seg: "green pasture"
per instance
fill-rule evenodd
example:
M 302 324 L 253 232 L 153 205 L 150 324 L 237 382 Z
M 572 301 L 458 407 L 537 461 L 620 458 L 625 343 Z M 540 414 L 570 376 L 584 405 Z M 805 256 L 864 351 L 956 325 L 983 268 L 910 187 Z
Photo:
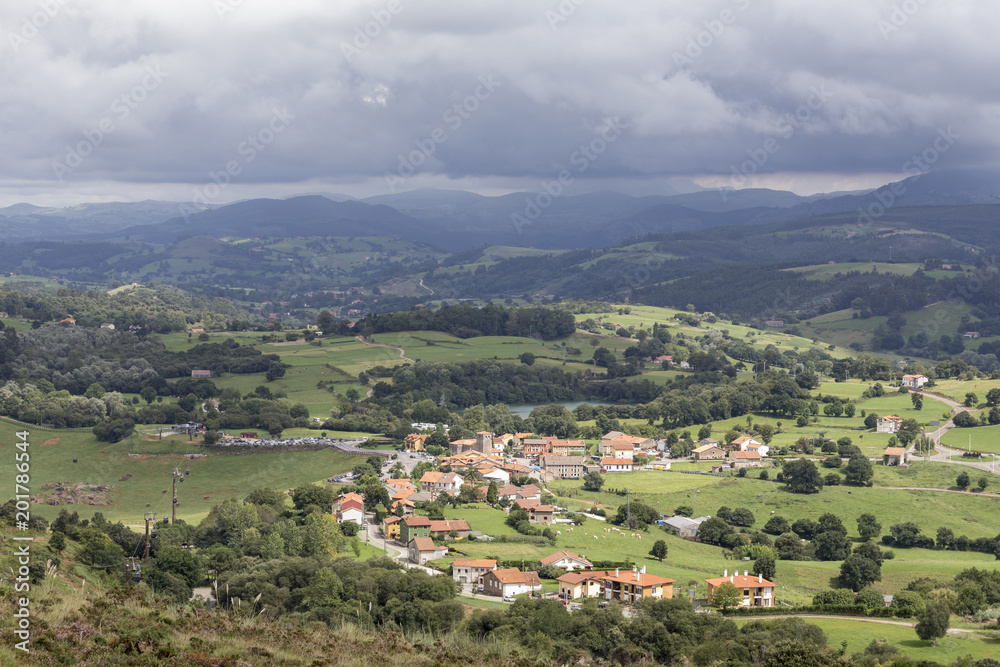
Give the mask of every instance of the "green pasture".
M 847 262 L 843 263 L 813 265 L 786 269 L 786 271 L 798 273 L 807 279 L 816 280 L 829 280 L 839 273 L 844 274 L 854 271 L 868 273 L 875 269 L 879 273 L 909 276 L 916 272 L 923 264 L 913 263 L 861 262 Z
M 990 452 L 1000 455 L 1000 426 L 983 426 L 985 427 L 961 428 L 955 428 L 950 430 L 941 438 L 941 442 L 947 446 L 962 450 L 970 449 L 974 451 Z
M 156 511 L 160 517 L 169 515 L 171 507 L 170 491 L 173 469 L 191 470 L 191 475 L 178 485 L 178 517 L 190 523 L 198 523 L 213 506 L 228 498 L 245 496 L 252 489 L 268 486 L 277 489 L 289 489 L 304 483 L 317 482 L 350 469 L 359 459 L 329 450 L 239 455 L 212 452 L 205 456 L 202 447 L 180 436 L 159 440 L 154 436 L 138 436 L 114 444 L 100 443 L 87 431 L 54 431 L 29 428 L 30 486 L 32 496 L 44 493 L 42 487 L 46 483 L 62 481 L 115 485 L 110 495 L 111 504 L 101 506 L 82 503 L 58 506 L 33 502 L 31 511 L 52 520 L 62 507 L 88 517 L 98 510 L 110 520 L 141 525 L 143 512 Z M 0 455 L 13 463 L 17 429 L 10 423 L 0 421 Z M 1 497 L 10 498 L 15 494 L 13 473 L 4 480 Z M 127 473 L 133 477 L 120 481 Z

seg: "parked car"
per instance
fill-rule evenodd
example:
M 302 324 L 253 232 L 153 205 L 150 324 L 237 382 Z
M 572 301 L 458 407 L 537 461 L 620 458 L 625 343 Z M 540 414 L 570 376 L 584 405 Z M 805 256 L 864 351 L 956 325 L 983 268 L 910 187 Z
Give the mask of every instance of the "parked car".
M 511 596 L 504 596 L 503 599 L 504 602 L 514 602 L 514 598 Z
M 606 601 L 602 601 L 598 602 L 598 607 L 601 608 L 605 608 L 608 606 L 608 602 Z

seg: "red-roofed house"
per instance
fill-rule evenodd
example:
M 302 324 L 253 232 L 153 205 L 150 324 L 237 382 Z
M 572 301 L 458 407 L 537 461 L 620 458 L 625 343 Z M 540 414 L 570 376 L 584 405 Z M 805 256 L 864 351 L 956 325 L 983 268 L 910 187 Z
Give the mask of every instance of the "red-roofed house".
M 471 531 L 469 524 L 463 519 L 453 519 L 451 520 L 431 520 L 429 530 L 432 537 L 441 538 L 450 537 L 450 533 L 454 531 L 458 534 L 457 536 L 462 538 L 467 537 Z
M 537 573 L 532 571 L 523 572 L 517 569 L 499 569 L 487 571 L 482 577 L 485 593 L 492 595 L 505 597 L 541 590 L 542 585 Z
M 725 583 L 732 583 L 742 595 L 742 607 L 758 606 L 769 607 L 773 606 L 775 584 L 759 576 L 750 576 L 745 570 L 743 575 L 739 575 L 738 571 L 731 574 L 724 570 L 724 576 L 706 580 L 708 587 L 707 599 L 711 603 L 714 589 Z
M 735 468 L 760 466 L 762 460 L 761 453 L 754 451 L 738 451 L 734 450 L 730 452 L 729 457 L 731 464 Z
M 902 447 L 889 447 L 884 451 L 883 460 L 885 466 L 898 466 L 904 464 L 906 460 L 906 449 Z
M 899 431 L 902 422 L 902 418 L 892 415 L 887 415 L 889 416 L 880 417 L 877 422 L 876 432 L 881 433 L 895 433 Z
M 363 497 L 359 494 L 352 492 L 341 495 L 334 499 L 331 510 L 339 523 L 347 522 L 354 523 L 360 526 L 364 526 L 364 510 Z
M 408 542 L 408 557 L 411 562 L 422 565 L 431 560 L 447 556 L 447 548 L 436 546 L 431 538 L 425 537 L 417 537 Z
M 649 598 L 672 598 L 674 580 L 646 573 L 644 566 L 623 571 L 616 569 L 613 573 L 608 571 L 601 578 L 603 584 L 605 600 L 617 600 L 627 603 L 634 603 Z

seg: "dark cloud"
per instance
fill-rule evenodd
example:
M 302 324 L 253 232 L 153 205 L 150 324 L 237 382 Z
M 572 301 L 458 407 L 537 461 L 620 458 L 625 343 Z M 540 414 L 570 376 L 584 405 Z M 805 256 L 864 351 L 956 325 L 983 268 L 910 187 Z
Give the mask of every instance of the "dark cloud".
M 456 3 L 439 0 L 267 3 L 256 0 L 179 0 L 170 4 L 19 0 L 0 7 L 0 82 L 5 93 L 0 102 L 0 196 L 4 200 L 155 196 L 183 199 L 233 162 L 240 169 L 219 199 L 347 186 L 365 195 L 385 191 L 385 174 L 400 173 L 401 157 L 434 143 L 402 187 L 447 183 L 526 188 L 568 166 L 574 150 L 595 138 L 608 118 L 618 118 L 628 129 L 592 161 L 583 180 L 621 184 L 691 176 L 710 184 L 802 183 L 850 184 L 873 174 L 900 174 L 908 157 L 925 149 L 944 128 L 960 136 L 942 160 L 955 167 L 990 163 L 997 150 L 1000 83 L 994 73 L 998 17 L 971 0 L 942 3 L 889 0 L 720 0 L 705 3 L 636 1 L 557 0 Z M 280 131 L 268 131 L 276 114 L 288 119 Z M 743 166 L 757 156 L 752 174 Z M 482 80 L 495 82 L 483 95 Z

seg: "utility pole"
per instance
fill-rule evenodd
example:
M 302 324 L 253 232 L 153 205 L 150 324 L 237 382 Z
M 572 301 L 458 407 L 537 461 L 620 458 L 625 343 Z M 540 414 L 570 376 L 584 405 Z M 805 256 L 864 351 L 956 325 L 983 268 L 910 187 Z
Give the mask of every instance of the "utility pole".
M 630 506 L 630 492 L 626 487 L 627 499 L 627 523 L 630 529 L 632 526 Z
M 178 500 L 177 499 L 177 479 L 180 474 L 179 469 L 175 468 L 173 472 L 172 505 L 171 522 L 173 525 L 176 521 L 176 508 Z
M 155 512 L 148 512 L 144 514 L 145 524 L 145 547 L 144 558 L 148 559 L 150 554 L 150 525 L 151 521 L 155 521 Z

